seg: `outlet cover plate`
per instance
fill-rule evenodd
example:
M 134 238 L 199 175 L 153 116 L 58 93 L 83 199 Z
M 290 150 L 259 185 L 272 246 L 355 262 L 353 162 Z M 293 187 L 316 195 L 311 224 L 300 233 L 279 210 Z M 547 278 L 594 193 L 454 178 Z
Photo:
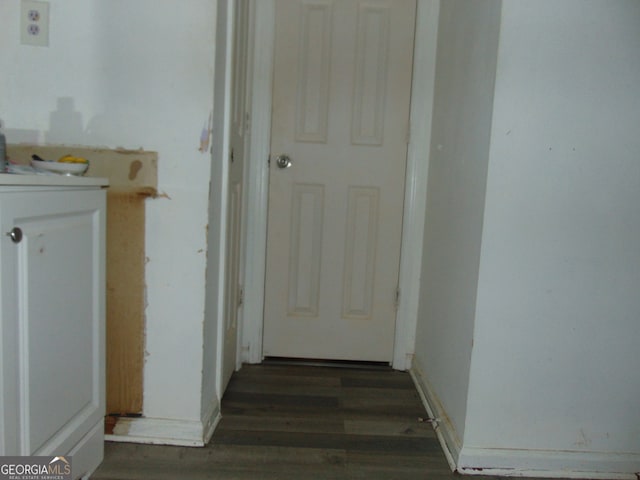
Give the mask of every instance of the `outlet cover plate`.
M 30 0 L 21 0 L 21 6 L 20 23 L 21 43 L 25 45 L 42 46 L 49 46 L 49 2 Z

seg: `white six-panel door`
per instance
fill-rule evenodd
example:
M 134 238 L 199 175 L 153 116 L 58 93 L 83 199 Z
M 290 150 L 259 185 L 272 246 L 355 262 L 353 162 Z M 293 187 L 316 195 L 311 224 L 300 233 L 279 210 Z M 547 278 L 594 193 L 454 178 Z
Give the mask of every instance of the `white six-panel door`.
M 265 356 L 378 361 L 391 362 L 393 352 L 409 111 L 415 8 L 415 0 L 318 1 L 281 0 L 276 3 L 276 28 L 266 276 L 263 352 Z M 292 165 L 279 169 L 276 159 L 286 154 Z

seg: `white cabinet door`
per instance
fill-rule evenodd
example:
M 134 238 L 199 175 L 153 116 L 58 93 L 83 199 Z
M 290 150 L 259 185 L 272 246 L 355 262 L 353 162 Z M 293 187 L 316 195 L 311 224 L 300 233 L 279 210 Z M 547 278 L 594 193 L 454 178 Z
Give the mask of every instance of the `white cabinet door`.
M 75 190 L 45 191 L 38 189 L 33 192 L 0 192 L 0 271 L 2 355 L 2 436 L 0 450 L 3 455 L 65 455 L 104 417 L 104 309 L 105 193 L 99 190 Z

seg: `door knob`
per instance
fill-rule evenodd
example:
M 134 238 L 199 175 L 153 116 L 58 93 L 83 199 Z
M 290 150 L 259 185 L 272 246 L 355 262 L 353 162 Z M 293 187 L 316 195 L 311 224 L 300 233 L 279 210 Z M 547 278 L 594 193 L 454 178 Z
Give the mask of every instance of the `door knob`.
M 12 242 L 17 244 L 18 243 L 22 240 L 23 234 L 22 230 L 18 227 L 14 227 L 11 231 L 6 234 L 11 238 Z
M 281 169 L 289 168 L 292 164 L 292 162 L 289 156 L 283 154 L 276 157 L 276 165 Z

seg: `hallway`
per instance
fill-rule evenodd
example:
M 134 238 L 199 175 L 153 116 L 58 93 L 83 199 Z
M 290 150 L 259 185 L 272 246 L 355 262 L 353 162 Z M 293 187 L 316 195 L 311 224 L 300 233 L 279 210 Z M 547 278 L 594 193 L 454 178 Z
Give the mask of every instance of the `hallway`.
M 212 439 L 205 448 L 155 446 L 107 442 L 104 463 L 92 477 L 97 480 L 183 479 L 422 479 L 439 480 L 461 478 L 451 472 L 430 424 L 424 420 L 427 416 L 409 374 L 375 366 L 352 368 L 265 364 L 245 366 L 233 376 L 222 402 L 223 417 Z

